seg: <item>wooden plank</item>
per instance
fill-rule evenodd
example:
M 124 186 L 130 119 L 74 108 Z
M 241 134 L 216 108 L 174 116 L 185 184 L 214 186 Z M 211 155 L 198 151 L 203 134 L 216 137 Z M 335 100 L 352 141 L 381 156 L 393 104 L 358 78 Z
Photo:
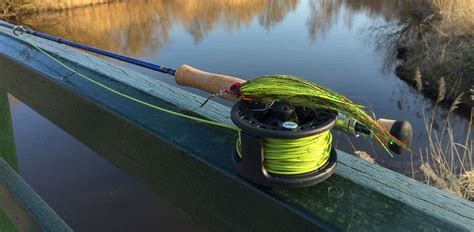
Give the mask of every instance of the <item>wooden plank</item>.
M 360 185 L 368 187 L 387 196 L 405 203 L 439 218 L 450 221 L 460 223 L 465 223 L 467 228 L 474 229 L 474 206 L 473 202 L 467 200 L 453 195 L 440 190 L 393 171 L 380 166 L 371 164 L 354 156 L 340 156 L 339 161 L 340 165 L 337 174 L 344 176 L 352 176 L 351 180 Z
M 4 230 L 0 229 L 0 231 L 8 231 L 12 230 L 17 231 L 41 231 L 41 227 L 29 213 L 22 205 L 6 188 L 1 182 L 0 185 L 0 211 L 4 214 L 0 216 L 0 228 L 5 225 Z
M 9 206 L 5 204 L 1 204 L 3 209 L 8 208 L 8 212 L 10 215 L 23 216 L 15 219 L 22 220 L 17 222 L 16 227 L 18 229 L 22 228 L 27 230 L 36 231 L 40 228 L 44 231 L 72 231 L 65 223 L 31 188 L 9 165 L 3 158 L 0 158 L 0 183 L 3 187 L 1 189 L 6 189 L 22 206 L 34 220 L 34 221 L 17 206 Z M 9 204 L 15 204 L 13 200 L 8 200 Z M 3 191 L 2 195 L 6 193 Z
M 446 229 L 453 228 L 457 225 L 466 229 L 473 228 L 473 207 L 472 203 L 445 193 L 378 166 L 373 165 L 344 153 L 340 152 L 339 165 L 337 169 L 337 175 L 320 185 L 314 187 L 294 190 L 265 190 L 251 184 L 249 188 L 278 203 L 285 205 L 299 215 L 312 219 L 321 219 L 340 229 L 356 228 L 377 230 L 399 228 L 401 222 L 411 222 L 414 226 L 402 229 L 413 230 L 433 228 Z M 226 159 L 213 157 L 206 153 L 214 154 L 225 151 L 225 147 L 231 148 L 233 144 L 218 136 L 232 137 L 213 128 L 202 127 L 192 127 L 190 123 L 163 115 L 158 116 L 148 109 L 143 109 L 132 104 L 135 112 L 130 111 L 130 104 L 95 89 L 91 89 L 79 81 L 77 83 L 70 80 L 70 83 L 60 82 L 66 87 L 109 110 L 114 112 L 148 130 L 154 135 L 186 152 L 238 181 L 240 185 L 247 186 L 246 182 L 237 177 Z M 203 99 L 195 95 L 188 102 L 189 93 L 130 71 L 110 64 L 102 60 L 65 47 L 44 43 L 44 48 L 49 49 L 58 56 L 67 59 L 76 58 L 70 64 L 118 88 L 123 88 L 151 101 L 171 107 L 179 102 L 187 102 L 178 109 L 195 109 Z M 22 63 L 27 63 L 32 68 L 57 81 L 68 73 L 61 73 L 60 68 L 40 58 L 25 60 L 18 60 L 19 54 L 36 53 L 23 44 L 23 48 L 17 44 L 10 44 L 9 48 L 19 49 L 15 55 L 15 51 L 8 51 L 10 58 Z M 200 114 L 219 121 L 228 122 L 228 108 L 214 103 L 212 107 L 195 113 Z M 185 136 L 180 133 L 171 132 L 176 125 L 180 123 L 206 134 L 214 143 L 203 143 L 189 136 L 196 132 L 189 128 L 184 131 L 189 134 Z M 135 160 L 136 168 L 131 168 L 117 157 L 107 157 L 118 166 L 128 171 L 133 176 L 140 176 L 141 170 L 148 170 L 146 165 L 139 165 L 140 161 Z M 85 140 L 91 135 L 80 135 L 79 128 L 73 129 L 63 124 L 61 128 L 70 128 L 70 133 Z M 47 109 L 42 112 L 55 120 L 53 122 L 65 121 L 59 116 L 53 117 L 54 109 Z M 136 87 L 149 94 L 135 92 L 121 85 L 127 79 L 127 85 Z M 341 197 L 333 199 L 334 191 L 340 188 L 345 192 Z M 70 107 L 62 108 L 62 113 L 71 112 L 79 113 Z M 101 123 L 84 113 L 83 117 L 96 123 Z M 174 94 L 172 98 L 160 94 L 170 92 Z M 144 152 L 149 160 L 153 155 L 149 152 Z M 89 141 L 88 146 L 94 147 L 95 143 Z M 151 182 L 147 175 L 140 177 Z M 125 154 L 120 159 L 131 159 Z M 167 103 L 152 97 L 166 99 Z M 210 146 L 219 151 L 209 151 Z M 149 90 L 151 83 L 155 83 L 152 90 Z M 118 83 L 110 82 L 110 79 L 118 80 Z M 178 188 L 169 182 L 170 188 Z M 430 198 L 422 194 L 429 194 L 435 198 Z M 67 101 L 57 105 L 68 105 Z M 34 104 L 36 97 L 28 104 Z M 107 132 L 93 131 L 98 134 Z M 130 80 L 145 80 L 134 82 Z M 75 118 L 72 113 L 68 116 Z M 200 143 L 204 148 L 198 147 Z M 150 173 L 156 172 L 149 169 Z M 216 143 L 221 144 L 217 148 Z M 13 73 L 22 72 L 18 70 Z

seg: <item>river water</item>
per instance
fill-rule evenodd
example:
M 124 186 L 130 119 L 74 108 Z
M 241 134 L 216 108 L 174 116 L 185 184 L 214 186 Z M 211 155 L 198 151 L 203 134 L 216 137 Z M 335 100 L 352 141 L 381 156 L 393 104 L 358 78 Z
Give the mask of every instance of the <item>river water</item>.
M 433 101 L 422 96 L 394 74 L 394 61 L 388 57 L 386 52 L 374 44 L 383 44 L 376 32 L 380 26 L 396 24 L 406 11 L 395 1 L 387 0 L 211 0 L 150 0 L 139 4 L 135 2 L 122 2 L 44 14 L 38 14 L 19 18 L 17 23 L 29 25 L 33 29 L 75 41 L 170 67 L 188 64 L 204 70 L 237 76 L 249 80 L 266 74 L 289 74 L 310 80 L 336 91 L 373 110 L 377 117 L 411 121 L 414 131 L 413 151 L 419 151 L 427 146 L 427 134 L 425 130 L 423 117 L 435 116 L 441 118 L 446 114 L 446 109 L 438 107 L 435 113 Z M 19 165 L 25 179 L 49 202 L 65 214 L 66 222 L 85 230 L 95 229 L 134 228 L 147 228 L 157 221 L 167 228 L 202 230 L 201 226 L 194 224 L 191 219 L 164 202 L 75 139 L 46 120 L 12 96 L 10 97 Z M 419 166 L 418 157 L 407 154 L 391 158 L 374 143 L 362 138 L 351 138 L 338 133 L 336 144 L 339 149 L 352 153 L 354 149 L 366 151 L 373 156 L 378 163 L 396 171 L 406 173 L 411 170 L 411 159 L 415 167 Z M 55 186 L 67 185 L 70 180 L 83 184 L 78 186 L 94 188 L 97 195 L 83 196 L 83 204 L 74 203 Z M 461 139 L 470 125 L 466 117 L 451 115 L 451 124 L 456 139 Z M 127 64 L 121 64 L 169 83 L 173 83 L 172 79 L 164 75 Z M 125 207 L 129 209 L 134 218 L 120 220 L 114 210 Z M 34 175 L 41 169 L 51 176 L 58 175 L 53 180 Z M 101 210 L 91 210 L 98 201 L 102 202 Z M 133 203 L 122 206 L 123 198 Z M 187 89 L 192 92 L 205 96 L 201 91 Z M 53 165 L 60 168 L 47 168 Z

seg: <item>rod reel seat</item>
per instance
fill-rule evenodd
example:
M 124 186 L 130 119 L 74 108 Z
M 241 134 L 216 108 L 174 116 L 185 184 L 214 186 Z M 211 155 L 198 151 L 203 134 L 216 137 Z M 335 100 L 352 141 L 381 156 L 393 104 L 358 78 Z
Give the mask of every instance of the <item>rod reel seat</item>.
M 313 109 L 302 107 L 294 107 L 288 104 L 277 102 L 269 106 L 249 101 L 239 101 L 233 107 L 231 111 L 231 118 L 235 125 L 241 129 L 240 136 L 240 155 L 237 146 L 232 157 L 234 166 L 238 173 L 243 177 L 257 184 L 269 187 L 301 187 L 314 185 L 326 179 L 334 173 L 335 169 L 337 156 L 336 151 L 329 143 L 330 149 L 329 157 L 321 167 L 306 173 L 287 175 L 273 173 L 265 168 L 265 152 L 264 143 L 267 138 L 292 140 L 320 134 L 329 130 L 334 127 L 337 117 L 337 113 L 325 110 Z

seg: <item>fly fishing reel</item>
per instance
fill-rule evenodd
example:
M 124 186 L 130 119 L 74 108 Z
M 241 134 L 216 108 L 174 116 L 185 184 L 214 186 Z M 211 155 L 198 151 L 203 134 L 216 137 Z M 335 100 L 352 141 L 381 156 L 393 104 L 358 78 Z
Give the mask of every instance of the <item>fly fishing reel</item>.
M 260 185 L 271 187 L 302 187 L 316 184 L 328 178 L 335 171 L 337 155 L 336 151 L 332 146 L 332 140 L 330 129 L 336 124 L 337 113 L 325 110 L 313 109 L 302 107 L 295 107 L 288 104 L 277 102 L 268 106 L 254 102 L 240 101 L 232 107 L 231 118 L 235 125 L 241 129 L 240 136 L 233 157 L 233 161 L 235 168 L 240 175 Z

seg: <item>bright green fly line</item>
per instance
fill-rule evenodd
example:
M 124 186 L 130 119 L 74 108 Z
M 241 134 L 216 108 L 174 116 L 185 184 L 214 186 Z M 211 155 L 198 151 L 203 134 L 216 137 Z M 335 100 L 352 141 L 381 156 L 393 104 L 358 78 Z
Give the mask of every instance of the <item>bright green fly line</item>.
M 264 138 L 263 141 L 263 149 L 264 157 L 263 164 L 266 171 L 270 173 L 284 175 L 295 175 L 307 173 L 318 170 L 326 164 L 330 155 L 332 140 L 332 136 L 329 130 L 318 134 L 296 139 L 286 139 Z M 240 135 L 236 145 L 237 154 L 242 159 Z
M 195 117 L 170 110 L 163 108 L 141 100 L 111 88 L 83 74 L 68 66 L 45 51 L 30 41 L 26 41 L 43 54 L 65 68 L 73 73 L 94 84 L 108 91 L 138 103 L 157 110 L 176 116 L 196 121 L 204 123 L 211 125 L 225 128 L 235 130 L 239 130 L 235 126 L 231 126 L 224 124 L 200 118 Z
M 293 140 L 284 139 L 264 138 L 264 166 L 267 171 L 274 174 L 293 175 L 306 173 L 317 170 L 326 164 L 330 154 L 332 141 L 332 136 L 329 130 L 319 134 Z M 239 131 L 239 137 L 237 141 L 236 146 L 239 156 L 241 156 L 240 135 L 240 129 L 236 127 L 184 114 L 163 108 L 141 100 L 111 88 L 75 70 L 54 57 L 30 41 L 24 40 L 43 54 L 52 60 L 73 73 L 97 86 L 115 94 L 145 106 L 176 116 L 223 128 Z

